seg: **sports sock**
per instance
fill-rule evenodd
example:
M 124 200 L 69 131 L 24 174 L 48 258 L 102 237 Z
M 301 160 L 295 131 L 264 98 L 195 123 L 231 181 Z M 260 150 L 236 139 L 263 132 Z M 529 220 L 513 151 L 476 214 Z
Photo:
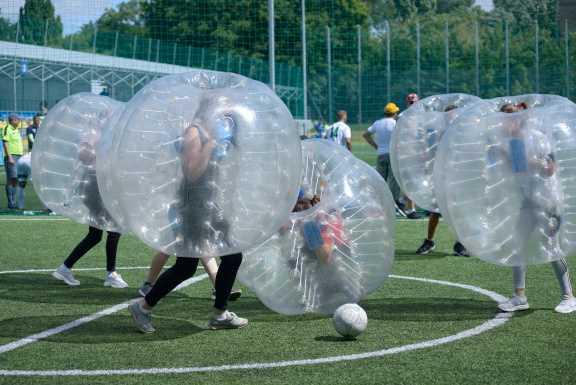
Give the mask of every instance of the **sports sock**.
M 563 257 L 562 259 L 552 262 L 552 266 L 559 282 L 563 297 L 565 299 L 573 296 L 572 285 L 571 285 L 567 262 Z
M 511 269 L 513 269 L 513 279 L 514 289 L 525 289 L 526 285 L 526 273 L 527 269 L 526 266 L 515 266 Z
M 21 187 L 17 187 L 17 205 L 18 209 L 24 209 L 25 197 L 25 189 Z

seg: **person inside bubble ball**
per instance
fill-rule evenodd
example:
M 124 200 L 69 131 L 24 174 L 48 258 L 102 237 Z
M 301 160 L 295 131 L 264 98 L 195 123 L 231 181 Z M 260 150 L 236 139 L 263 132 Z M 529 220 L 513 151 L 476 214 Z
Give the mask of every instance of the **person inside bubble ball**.
M 416 207 L 413 201 L 405 194 L 403 194 L 403 205 L 400 207 L 405 216 L 409 219 L 420 219 L 420 215 L 416 211 Z M 419 101 L 419 96 L 415 93 L 410 93 L 405 97 L 406 107 L 408 108 Z
M 326 213 L 318 213 L 315 219 L 303 223 L 302 228 L 302 234 L 307 249 L 311 251 L 322 263 L 327 264 L 331 262 L 336 243 L 343 243 L 338 240 L 342 238 L 342 221 L 340 217 L 336 215 L 329 215 Z M 296 204 L 292 212 L 301 212 L 311 208 L 320 202 L 320 198 L 318 195 L 310 196 L 306 194 L 301 190 Z
M 561 225 L 561 219 L 557 212 L 557 197 L 552 186 L 546 186 L 547 193 L 545 203 L 538 199 L 537 188 L 545 184 L 553 183 L 550 178 L 556 173 L 557 167 L 552 149 L 546 136 L 537 130 L 532 129 L 518 120 L 509 123 L 507 128 L 509 137 L 508 148 L 503 151 L 507 155 L 510 167 L 519 185 L 523 199 L 522 207 L 530 211 L 534 217 L 531 222 L 533 226 L 541 226 L 546 240 L 552 240 L 559 230 Z M 561 313 L 570 313 L 576 311 L 576 298 L 574 298 L 567 262 L 565 257 L 551 263 L 561 289 L 561 301 L 554 311 Z M 527 266 L 515 266 L 513 270 L 514 296 L 508 300 L 498 305 L 499 309 L 506 312 L 520 311 L 530 309 L 525 292 Z M 519 112 L 529 107 L 524 103 L 515 104 L 507 103 L 501 107 L 500 112 L 511 114 Z
M 431 212 L 429 216 L 427 231 L 427 236 L 424 240 L 420 247 L 417 249 L 416 254 L 421 255 L 425 255 L 434 250 L 435 246 L 434 238 L 441 214 L 435 212 Z M 453 246 L 454 255 L 459 256 L 463 256 L 467 257 L 469 256 L 468 252 L 465 247 L 460 241 L 456 241 Z M 445 107 L 444 112 L 452 114 L 450 111 L 453 111 L 458 108 L 456 105 L 452 104 Z M 435 139 L 436 144 L 440 139 Z
M 201 244 L 209 240 L 227 242 L 228 236 L 228 224 L 216 210 L 207 211 L 207 206 L 214 208 L 210 203 L 218 192 L 214 180 L 218 172 L 218 163 L 211 161 L 224 156 L 233 144 L 233 134 L 227 130 L 221 130 L 217 128 L 214 132 L 216 137 L 212 137 L 200 121 L 189 125 L 182 134 L 181 160 L 183 179 L 179 192 L 180 201 L 178 206 L 183 224 L 178 230 L 187 243 L 189 251 L 196 244 Z M 138 329 L 146 334 L 156 331 L 151 321 L 151 312 L 157 303 L 180 284 L 194 275 L 199 261 L 197 257 L 177 256 L 175 264 L 160 276 L 145 297 L 138 300 L 129 306 L 129 310 Z M 249 321 L 227 310 L 227 305 L 242 259 L 242 252 L 219 257 L 221 261 L 215 280 L 215 290 L 214 313 L 208 324 L 209 329 L 235 329 L 245 327 Z M 224 135 L 219 131 L 228 131 L 229 135 Z
M 78 156 L 81 166 L 79 170 L 80 174 L 77 178 L 76 192 L 72 195 L 82 197 L 84 205 L 88 208 L 90 216 L 94 218 L 108 215 L 104 207 L 99 191 L 94 167 L 96 159 L 95 147 L 99 139 L 99 133 L 93 130 L 80 139 Z M 89 251 L 102 241 L 103 230 L 89 225 L 88 233 L 72 251 L 63 263 L 52 273 L 53 277 L 64 282 L 70 286 L 77 286 L 81 283 L 75 277 L 72 271 L 73 266 Z M 128 288 L 127 284 L 116 270 L 116 264 L 118 245 L 121 234 L 113 231 L 107 231 L 106 250 L 106 266 L 107 274 L 103 286 L 115 288 Z

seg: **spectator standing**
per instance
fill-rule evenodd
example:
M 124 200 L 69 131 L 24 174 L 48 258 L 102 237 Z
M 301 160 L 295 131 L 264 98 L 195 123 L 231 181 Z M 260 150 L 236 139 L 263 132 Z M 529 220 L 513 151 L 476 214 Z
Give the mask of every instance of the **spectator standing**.
M 352 151 L 352 141 L 351 128 L 346 124 L 347 120 L 347 112 L 343 110 L 339 110 L 337 114 L 338 121 L 329 127 L 325 134 L 325 138 L 333 141 L 336 143 L 345 147 L 350 151 Z
M 36 114 L 33 118 L 32 124 L 27 127 L 26 131 L 26 135 L 28 142 L 28 151 L 32 151 L 33 146 L 38 129 L 40 125 L 40 115 Z
M 14 209 L 17 207 L 15 198 L 18 180 L 17 177 L 17 163 L 19 159 L 23 154 L 23 145 L 18 126 L 19 128 L 20 119 L 15 115 L 9 115 L 8 123 L 2 130 L 2 138 L 4 154 L 4 160 L 6 175 L 6 192 L 8 203 L 8 209 Z
M 384 109 L 384 113 L 385 117 L 376 121 L 363 133 L 363 137 L 371 146 L 377 150 L 377 170 L 387 183 L 397 205 L 400 197 L 400 188 L 393 174 L 390 158 L 390 146 L 392 134 L 396 125 L 396 118 L 400 109 L 395 103 L 387 103 Z

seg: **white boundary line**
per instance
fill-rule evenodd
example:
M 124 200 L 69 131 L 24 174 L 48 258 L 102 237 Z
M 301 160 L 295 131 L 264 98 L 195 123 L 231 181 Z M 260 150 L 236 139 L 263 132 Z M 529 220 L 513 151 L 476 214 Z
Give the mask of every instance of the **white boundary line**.
M 105 309 L 95 313 L 70 322 L 21 339 L 4 345 L 0 345 L 0 354 L 6 353 L 48 337 L 61 333 L 98 319 L 118 312 L 127 308 L 136 299 L 132 299 Z M 208 277 L 207 273 L 202 275 L 188 279 L 177 286 L 174 290 L 179 290 L 198 282 Z
M 171 374 L 206 372 L 219 372 L 233 370 L 240 370 L 263 369 L 296 366 L 305 366 L 359 360 L 379 357 L 443 345 L 481 334 L 504 324 L 512 317 L 512 313 L 498 313 L 495 317 L 473 328 L 465 330 L 456 334 L 436 339 L 375 351 L 355 354 L 335 356 L 321 358 L 258 363 L 235 364 L 231 365 L 175 368 L 142 368 L 107 370 L 0 370 L 0 377 L 15 376 L 24 376 L 28 377 L 35 376 L 101 376 L 124 375 Z M 507 300 L 503 295 L 471 285 L 462 284 L 439 280 L 406 276 L 390 275 L 391 278 L 410 280 L 466 289 L 488 297 L 497 302 Z

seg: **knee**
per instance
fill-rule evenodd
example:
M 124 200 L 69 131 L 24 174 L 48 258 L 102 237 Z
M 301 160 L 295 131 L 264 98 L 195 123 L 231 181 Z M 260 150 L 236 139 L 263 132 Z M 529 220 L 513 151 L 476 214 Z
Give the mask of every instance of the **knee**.
M 19 181 L 18 183 L 18 187 L 22 188 L 23 189 L 25 188 L 27 183 L 24 181 Z
M 242 253 L 236 253 L 238 254 L 233 254 L 221 257 L 221 265 L 224 264 L 231 267 L 238 267 L 242 264 L 243 257 Z
M 116 242 L 118 241 L 121 235 L 122 234 L 115 232 L 110 232 L 112 231 L 108 232 L 107 238 L 109 242 L 111 241 Z
M 88 235 L 89 239 L 94 243 L 99 243 L 102 239 L 102 230 L 101 230 L 94 228 L 91 227 Z

